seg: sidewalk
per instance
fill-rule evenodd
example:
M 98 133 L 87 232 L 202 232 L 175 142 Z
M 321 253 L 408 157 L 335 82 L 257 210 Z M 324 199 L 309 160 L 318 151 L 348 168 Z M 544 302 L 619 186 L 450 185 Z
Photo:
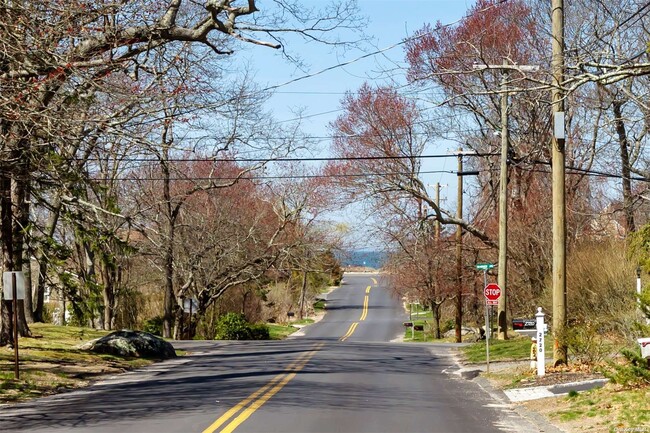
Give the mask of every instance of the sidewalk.
M 603 386 L 609 380 L 600 378 L 590 378 L 590 379 L 566 382 L 562 382 L 541 386 L 529 386 L 517 388 L 505 389 L 501 390 L 507 399 L 512 402 L 519 402 L 552 397 L 558 397 L 569 394 L 572 391 L 583 391 Z M 522 361 L 500 362 L 494 362 L 490 363 L 490 372 L 494 372 L 521 371 L 529 368 L 529 360 Z M 487 364 L 460 364 L 462 368 L 457 372 L 463 377 L 471 380 L 487 370 Z M 553 363 L 551 359 L 546 360 L 547 365 Z M 488 379 L 482 378 L 488 383 L 493 387 Z

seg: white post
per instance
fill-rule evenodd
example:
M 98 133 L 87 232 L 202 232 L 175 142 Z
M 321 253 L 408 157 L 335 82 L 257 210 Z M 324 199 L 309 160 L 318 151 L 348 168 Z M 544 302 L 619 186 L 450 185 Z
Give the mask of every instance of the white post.
M 537 376 L 545 376 L 545 359 L 544 336 L 544 321 L 545 315 L 542 311 L 542 307 L 538 307 L 538 311 L 536 315 L 535 314 L 536 320 L 537 348 Z

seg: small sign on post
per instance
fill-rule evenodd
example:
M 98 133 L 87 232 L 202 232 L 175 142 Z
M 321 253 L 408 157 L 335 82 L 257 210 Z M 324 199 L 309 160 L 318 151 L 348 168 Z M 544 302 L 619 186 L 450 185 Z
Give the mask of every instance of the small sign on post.
M 13 275 L 15 275 L 15 280 L 16 298 L 19 300 L 25 300 L 25 289 L 24 276 L 23 272 L 17 271 L 12 272 L 3 272 L 3 295 L 5 300 L 13 300 L 13 294 L 12 285 Z
M 14 356 L 14 371 L 16 380 L 20 379 L 19 366 L 18 333 L 18 300 L 24 300 L 25 296 L 25 288 L 23 272 L 17 271 L 10 271 L 6 272 L 3 272 L 3 295 L 5 300 L 12 300 L 13 320 L 13 334 Z

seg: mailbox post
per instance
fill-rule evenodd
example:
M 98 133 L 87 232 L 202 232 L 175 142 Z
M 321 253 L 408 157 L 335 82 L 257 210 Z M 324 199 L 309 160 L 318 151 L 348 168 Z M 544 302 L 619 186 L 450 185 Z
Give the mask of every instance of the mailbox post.
M 544 321 L 545 315 L 543 312 L 541 307 L 538 307 L 538 311 L 535 316 L 536 318 L 536 328 L 537 350 L 537 376 L 545 376 L 545 357 L 544 336 L 545 326 Z

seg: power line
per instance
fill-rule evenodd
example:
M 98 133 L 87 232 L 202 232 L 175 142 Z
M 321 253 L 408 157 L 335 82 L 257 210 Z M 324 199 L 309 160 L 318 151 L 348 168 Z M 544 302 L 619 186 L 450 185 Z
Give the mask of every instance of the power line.
M 92 178 L 89 180 L 102 181 L 166 181 L 222 181 L 245 180 L 277 180 L 300 179 L 333 178 L 377 177 L 404 175 L 410 175 L 414 173 L 402 172 L 384 172 L 382 173 L 359 173 L 337 174 L 330 174 L 326 175 L 322 174 L 300 175 L 272 175 L 252 176 L 236 177 L 238 176 L 220 177 L 178 177 L 174 178 L 154 177 L 118 177 L 107 179 Z M 459 174 L 456 171 L 432 170 L 434 171 L 426 171 L 418 172 L 417 175 L 428 174 Z
M 134 177 L 94 178 L 89 179 L 95 181 L 207 181 L 259 180 L 278 180 L 301 179 L 332 178 L 386 177 L 387 176 L 412 175 L 415 173 L 409 172 L 381 172 L 379 173 L 358 173 L 336 174 L 316 174 L 294 175 L 272 175 L 250 176 L 239 177 L 237 176 L 213 177 L 176 177 L 172 178 L 156 177 Z M 590 169 L 584 169 L 579 167 L 567 166 L 567 174 L 572 175 L 583 175 L 594 177 L 617 179 L 622 179 L 625 177 L 619 174 Z M 458 170 L 432 170 L 428 171 L 422 171 L 414 174 L 420 175 L 431 174 L 441 174 L 459 175 Z M 550 170 L 543 170 L 532 167 L 524 167 L 518 166 L 519 169 L 534 173 L 551 174 Z M 636 181 L 650 183 L 650 179 L 638 176 L 633 176 L 628 179 Z M 478 174 L 483 173 L 498 172 L 499 170 L 495 168 L 478 170 Z M 551 162 L 539 161 L 533 161 L 535 165 L 551 166 Z M 466 156 L 476 156 L 471 154 Z M 451 155 L 453 158 L 457 155 Z
M 307 74 L 275 85 L 269 86 L 260 91 L 264 92 L 276 89 L 310 78 L 323 74 L 323 73 L 356 63 L 367 58 L 378 55 L 410 42 L 443 30 L 459 23 L 463 20 L 487 11 L 507 2 L 511 0 L 500 0 L 495 3 L 473 13 L 465 16 L 455 21 L 437 27 L 429 32 L 420 34 L 406 38 L 396 43 L 369 53 L 367 53 L 351 60 L 327 67 L 313 73 Z
M 456 154 L 431 154 L 427 155 L 422 155 L 374 156 L 336 157 L 320 157 L 288 158 L 284 157 L 280 158 L 214 158 L 207 157 L 201 158 L 169 158 L 163 160 L 167 162 L 220 162 L 243 163 L 268 162 L 319 162 L 342 161 L 362 161 L 385 160 L 420 159 L 455 158 Z M 128 158 L 120 159 L 120 162 L 161 162 L 159 158 Z M 65 161 L 93 161 L 104 160 L 99 158 L 66 158 Z M 486 157 L 500 155 L 497 153 L 477 153 L 465 155 L 467 156 Z

